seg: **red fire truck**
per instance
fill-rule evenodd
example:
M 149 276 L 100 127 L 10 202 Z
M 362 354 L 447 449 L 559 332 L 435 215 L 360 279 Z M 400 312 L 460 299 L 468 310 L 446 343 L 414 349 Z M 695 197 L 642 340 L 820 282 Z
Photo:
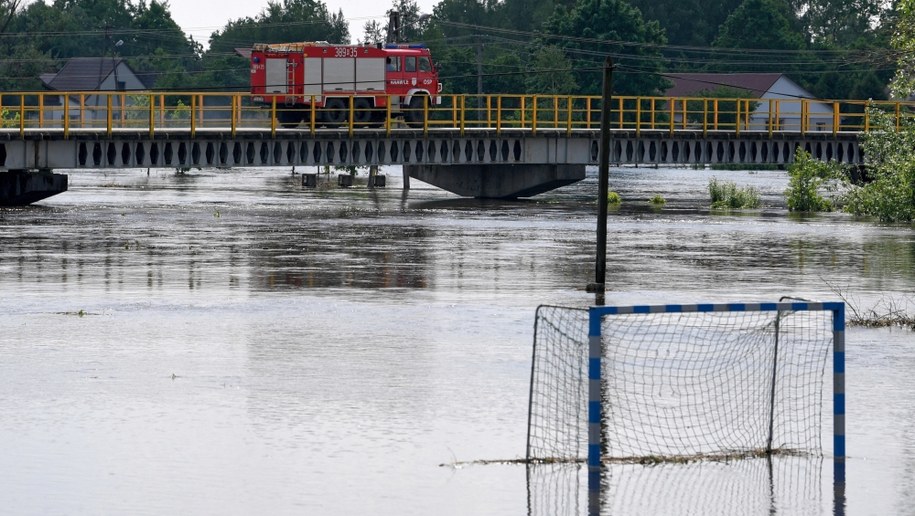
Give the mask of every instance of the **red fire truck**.
M 293 127 L 304 121 L 309 121 L 314 103 L 315 124 L 334 127 L 347 123 L 352 112 L 354 125 L 379 127 L 384 124 L 389 102 L 392 117 L 401 117 L 411 126 L 422 125 L 427 108 L 440 103 L 442 87 L 428 49 L 422 44 L 395 44 L 372 46 L 333 45 L 325 42 L 303 42 L 278 44 L 255 44 L 251 52 L 251 90 L 253 102 L 271 108 L 275 102 L 278 122 L 285 127 Z

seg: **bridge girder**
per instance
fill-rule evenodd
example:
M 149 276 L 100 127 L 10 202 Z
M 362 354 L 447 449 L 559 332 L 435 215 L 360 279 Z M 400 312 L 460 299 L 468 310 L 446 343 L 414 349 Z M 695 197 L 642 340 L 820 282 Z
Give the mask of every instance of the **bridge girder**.
M 158 131 L 151 135 L 145 131 L 118 130 L 109 133 L 94 131 L 72 131 L 68 134 L 52 130 L 28 131 L 23 137 L 17 132 L 0 133 L 0 170 L 148 168 L 167 168 L 406 165 L 596 165 L 599 153 L 599 136 L 597 130 L 433 130 L 357 131 L 320 130 L 315 133 L 299 130 L 229 132 L 209 129 L 192 132 L 184 130 Z M 637 131 L 614 130 L 611 139 L 611 163 L 618 164 L 691 165 L 696 164 L 786 164 L 792 162 L 795 149 L 800 147 L 820 159 L 859 164 L 862 160 L 857 133 L 743 133 L 737 136 L 733 132 Z

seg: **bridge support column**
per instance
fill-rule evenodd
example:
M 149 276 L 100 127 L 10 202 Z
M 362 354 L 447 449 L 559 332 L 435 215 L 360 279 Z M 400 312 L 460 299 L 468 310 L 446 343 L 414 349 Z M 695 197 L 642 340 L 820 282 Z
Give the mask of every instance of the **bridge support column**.
M 508 198 L 529 197 L 580 181 L 585 178 L 585 165 L 515 164 L 487 164 L 483 165 L 458 164 L 454 165 L 404 165 L 404 176 L 420 180 L 461 196 L 483 198 Z
M 68 176 L 63 174 L 55 174 L 46 168 L 36 172 L 21 170 L 11 170 L 7 172 L 0 172 L 0 206 L 24 206 L 44 199 L 51 196 L 67 191 L 68 187 Z

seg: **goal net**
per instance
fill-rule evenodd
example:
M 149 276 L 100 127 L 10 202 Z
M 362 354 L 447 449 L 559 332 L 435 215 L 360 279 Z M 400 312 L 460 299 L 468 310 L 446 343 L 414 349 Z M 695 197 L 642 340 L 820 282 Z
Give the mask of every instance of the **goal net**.
M 597 452 L 601 461 L 664 462 L 715 460 L 776 454 L 821 455 L 827 368 L 831 357 L 835 358 L 832 372 L 835 400 L 834 455 L 844 455 L 844 306 L 840 303 L 760 303 L 719 305 L 672 305 L 581 309 L 543 306 L 537 309 L 530 393 L 527 458 L 531 462 L 580 462 Z

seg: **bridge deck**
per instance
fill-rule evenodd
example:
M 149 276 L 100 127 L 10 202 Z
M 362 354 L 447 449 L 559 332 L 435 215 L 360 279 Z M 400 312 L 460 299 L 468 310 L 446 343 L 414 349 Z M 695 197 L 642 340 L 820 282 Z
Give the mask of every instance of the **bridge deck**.
M 507 129 L 361 129 L 357 131 L 339 130 L 202 128 L 195 131 L 184 129 L 145 130 L 141 129 L 76 129 L 65 132 L 61 129 L 0 130 L 0 170 L 105 168 L 311 166 L 336 165 L 349 166 L 432 164 L 436 165 L 469 164 L 507 164 L 596 165 L 599 153 L 599 135 L 597 130 Z M 615 163 L 650 164 L 782 164 L 791 162 L 796 148 L 804 149 L 818 158 L 853 163 L 861 162 L 857 133 L 742 132 L 739 136 L 729 131 L 612 130 L 611 161 Z

